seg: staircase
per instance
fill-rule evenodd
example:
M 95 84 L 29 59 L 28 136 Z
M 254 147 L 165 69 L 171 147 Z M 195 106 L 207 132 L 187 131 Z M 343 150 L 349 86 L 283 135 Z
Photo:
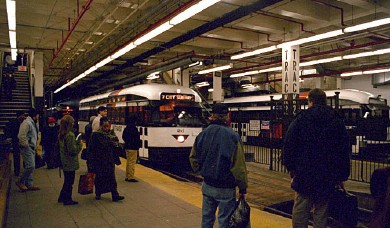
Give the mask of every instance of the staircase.
M 15 79 L 16 83 L 16 87 L 12 93 L 12 100 L 4 96 L 4 94 L 1 95 L 0 104 L 0 134 L 4 134 L 4 129 L 7 123 L 12 119 L 16 118 L 16 112 L 20 110 L 28 112 L 31 107 L 30 88 L 29 82 L 29 78 L 26 72 L 15 72 L 13 75 Z

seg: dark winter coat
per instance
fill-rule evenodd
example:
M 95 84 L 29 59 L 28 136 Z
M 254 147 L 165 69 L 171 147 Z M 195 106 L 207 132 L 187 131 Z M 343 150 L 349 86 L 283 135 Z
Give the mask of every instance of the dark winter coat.
M 348 134 L 341 118 L 331 107 L 325 106 L 315 105 L 299 113 L 294 121 L 290 124 L 284 141 L 283 160 L 284 164 L 291 173 L 293 177 L 292 188 L 299 193 L 304 195 L 315 196 L 327 195 L 333 191 L 335 184 L 339 181 L 346 181 L 350 173 L 350 160 L 351 148 Z
M 140 147 L 141 142 L 140 139 L 140 134 L 138 130 L 134 124 L 130 124 L 128 125 L 127 125 L 123 132 L 122 137 L 122 138 L 125 143 L 125 149 L 132 150 L 138 150 Z

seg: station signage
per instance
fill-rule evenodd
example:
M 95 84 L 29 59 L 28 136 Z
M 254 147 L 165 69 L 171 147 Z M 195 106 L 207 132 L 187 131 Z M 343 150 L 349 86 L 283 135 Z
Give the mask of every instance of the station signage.
M 189 94 L 184 94 L 168 93 L 161 93 L 160 97 L 162 101 L 163 100 L 182 100 L 191 101 L 195 101 L 195 95 Z

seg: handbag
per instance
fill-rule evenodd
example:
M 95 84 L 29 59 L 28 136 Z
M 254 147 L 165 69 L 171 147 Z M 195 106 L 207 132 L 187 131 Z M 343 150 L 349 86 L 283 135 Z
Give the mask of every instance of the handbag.
M 356 227 L 358 220 L 358 201 L 356 196 L 348 192 L 343 188 L 335 188 L 335 189 L 330 198 L 328 212 L 329 210 L 329 216 L 338 222 L 350 227 Z
M 94 182 L 96 174 L 92 173 L 86 173 L 88 174 L 84 174 L 80 175 L 79 183 L 78 188 L 78 193 L 84 195 L 93 193 Z

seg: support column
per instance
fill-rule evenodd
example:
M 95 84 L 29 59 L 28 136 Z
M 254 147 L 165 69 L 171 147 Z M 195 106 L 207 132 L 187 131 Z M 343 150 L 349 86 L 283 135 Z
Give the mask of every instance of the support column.
M 324 87 L 324 77 L 319 77 L 315 78 L 315 88 L 323 89 Z
M 215 71 L 217 72 L 213 72 L 213 103 L 215 103 L 222 102 L 224 99 L 223 95 L 222 82 L 222 72 L 220 71 Z
M 190 85 L 190 78 L 189 69 L 184 69 L 186 70 L 182 70 L 181 73 L 181 85 L 185 87 L 189 87 Z
M 44 100 L 43 81 L 43 69 L 44 65 L 43 60 L 43 52 L 36 52 L 34 56 L 34 67 L 35 71 L 33 75 L 35 80 L 34 89 L 35 103 L 35 107 L 38 111 L 42 111 L 44 106 Z

